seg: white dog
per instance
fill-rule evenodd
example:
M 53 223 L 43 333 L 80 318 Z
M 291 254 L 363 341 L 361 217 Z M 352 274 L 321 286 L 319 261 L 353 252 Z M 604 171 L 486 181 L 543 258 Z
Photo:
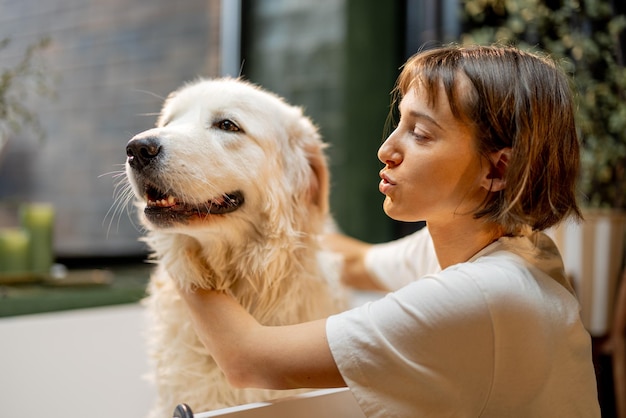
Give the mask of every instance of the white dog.
M 196 412 L 277 397 L 277 392 L 232 389 L 196 336 L 185 308 L 178 295 L 176 286 L 190 288 L 194 286 L 227 290 L 263 324 L 288 324 L 323 317 L 343 309 L 337 260 L 321 252 L 316 241 L 328 218 L 328 174 L 322 142 L 315 127 L 299 108 L 289 105 L 279 97 L 238 79 L 199 80 L 172 93 L 165 103 L 155 128 L 141 133 L 130 140 L 127 146 L 126 174 L 142 212 L 142 222 L 148 231 L 147 238 L 157 265 L 150 282 L 146 303 L 153 323 L 149 335 L 159 401 L 151 415 L 160 418 L 171 417 L 176 404 L 187 402 Z

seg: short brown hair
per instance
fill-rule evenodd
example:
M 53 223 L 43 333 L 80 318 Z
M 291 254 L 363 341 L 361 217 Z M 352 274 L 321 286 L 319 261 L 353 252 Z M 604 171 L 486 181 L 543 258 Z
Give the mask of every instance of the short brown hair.
M 569 79 L 556 63 L 546 56 L 522 51 L 513 47 L 487 46 L 466 47 L 451 45 L 421 52 L 410 58 L 404 65 L 394 90 L 396 101 L 419 83 L 425 90 L 433 106 L 443 85 L 452 113 L 458 119 L 470 124 L 475 134 L 478 152 L 484 156 L 507 147 L 511 147 L 511 155 L 504 177 L 507 186 L 501 191 L 490 193 L 483 205 L 475 211 L 474 216 L 494 221 L 503 226 L 508 233 L 514 233 L 528 224 L 537 231 L 554 225 L 570 215 L 580 219 L 581 215 L 576 202 L 576 185 L 579 167 L 579 142 L 575 125 L 573 100 Z M 460 87 L 460 75 L 470 80 Z

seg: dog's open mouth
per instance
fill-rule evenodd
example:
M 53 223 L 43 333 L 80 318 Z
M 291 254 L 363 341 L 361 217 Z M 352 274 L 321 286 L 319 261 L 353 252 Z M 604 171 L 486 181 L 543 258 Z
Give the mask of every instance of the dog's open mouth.
M 192 216 L 198 216 L 205 217 L 211 215 L 221 215 L 233 212 L 240 208 L 244 201 L 244 197 L 242 191 L 236 191 L 220 195 L 201 203 L 188 203 L 181 201 L 175 196 L 162 192 L 153 186 L 149 185 L 145 189 L 145 197 L 147 204 L 144 212 L 148 219 L 156 223 L 171 222 L 178 220 L 182 221 Z

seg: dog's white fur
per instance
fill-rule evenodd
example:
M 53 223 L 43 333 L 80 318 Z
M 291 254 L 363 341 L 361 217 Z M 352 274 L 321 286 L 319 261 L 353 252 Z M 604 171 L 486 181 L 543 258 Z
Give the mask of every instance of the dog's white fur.
M 323 143 L 316 128 L 298 107 L 293 107 L 277 96 L 239 79 L 198 80 L 171 94 L 165 102 L 156 127 L 137 135 L 129 144 L 155 137 L 160 145 L 159 154 L 142 170 L 133 169 L 128 159 L 126 172 L 142 212 L 147 205 L 144 182 L 158 185 L 160 191 L 177 197 L 177 201 L 196 205 L 202 210 L 213 205 L 216 197 L 237 190 L 243 194 L 244 203 L 235 211 L 220 215 L 203 214 L 181 219 L 165 210 L 165 215 L 151 218 L 141 215 L 148 233 L 145 239 L 151 248 L 157 265 L 150 282 L 146 304 L 153 323 L 148 334 L 159 401 L 150 416 L 162 418 L 170 416 L 178 403 L 188 403 L 196 412 L 277 397 L 277 392 L 231 388 L 196 336 L 187 312 L 178 295 L 176 286 L 191 288 L 195 286 L 227 290 L 263 324 L 289 324 L 327 316 L 343 308 L 337 268 L 331 266 L 336 260 L 319 250 L 317 239 L 328 219 L 328 174 Z

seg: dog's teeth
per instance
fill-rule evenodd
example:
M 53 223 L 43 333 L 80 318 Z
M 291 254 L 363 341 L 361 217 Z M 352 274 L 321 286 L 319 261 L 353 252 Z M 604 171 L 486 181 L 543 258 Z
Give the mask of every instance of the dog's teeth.
M 177 202 L 176 198 L 172 196 L 168 196 L 168 197 L 163 199 L 151 200 L 147 199 L 147 206 L 152 207 L 170 207 L 174 206 L 178 203 Z

